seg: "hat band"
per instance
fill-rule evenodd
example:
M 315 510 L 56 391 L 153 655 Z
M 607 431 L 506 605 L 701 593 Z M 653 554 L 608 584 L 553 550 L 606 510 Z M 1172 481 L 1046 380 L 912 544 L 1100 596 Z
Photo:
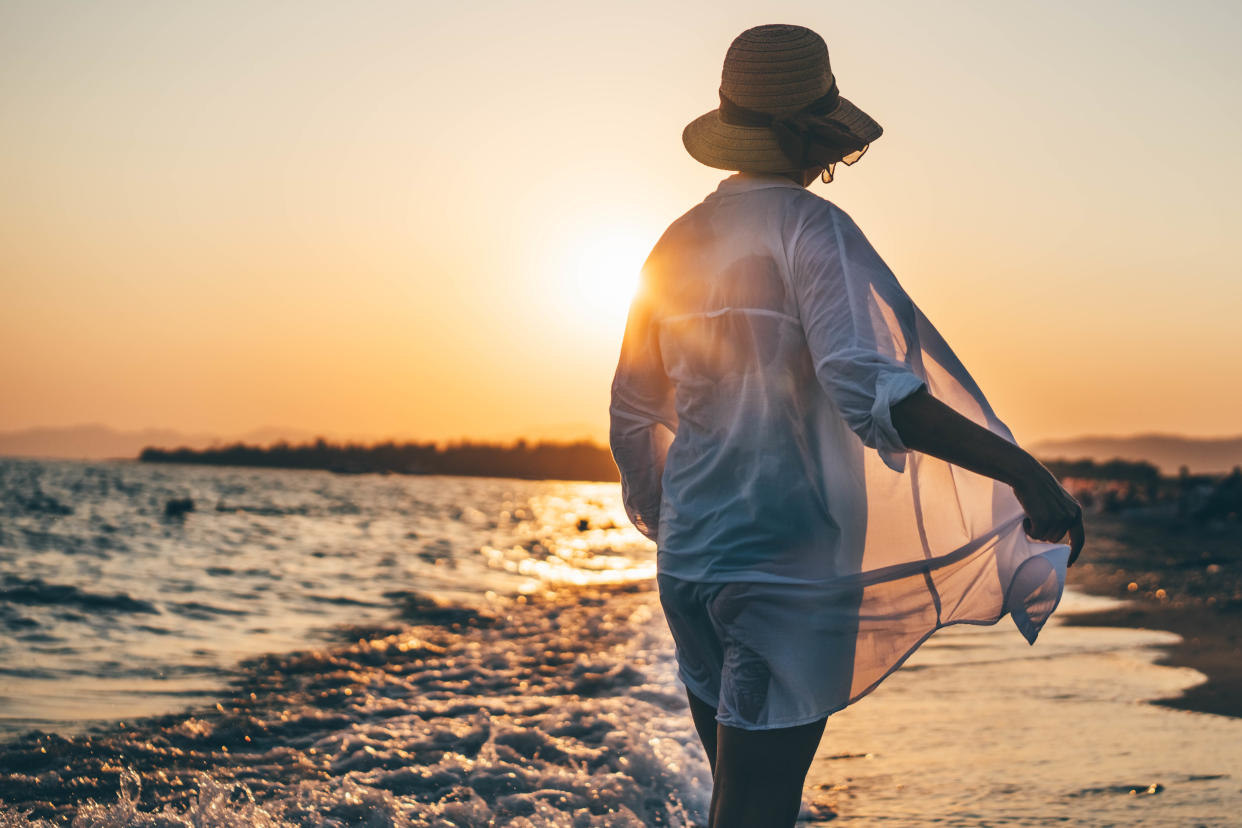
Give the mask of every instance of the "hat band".
M 777 118 L 769 113 L 741 106 L 728 97 L 722 88 L 719 92 L 720 104 L 720 118 L 722 122 L 737 126 L 762 127 L 770 126 Z M 796 112 L 783 118 L 788 119 L 796 118 L 805 114 L 828 114 L 839 104 L 840 95 L 835 81 L 827 93 L 811 102 Z
M 771 128 L 783 154 L 802 169 L 817 165 L 827 167 L 866 147 L 866 143 L 842 125 L 828 117 L 838 106 L 840 97 L 835 81 L 827 93 L 794 113 L 778 117 L 771 114 L 739 105 L 720 91 L 719 119 L 724 123 L 735 126 Z

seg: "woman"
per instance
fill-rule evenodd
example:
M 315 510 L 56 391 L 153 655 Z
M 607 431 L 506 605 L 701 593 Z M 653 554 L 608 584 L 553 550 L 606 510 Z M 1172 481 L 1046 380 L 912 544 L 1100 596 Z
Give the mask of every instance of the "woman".
M 803 27 L 776 25 L 748 29 L 734 41 L 725 58 L 719 107 L 690 123 L 682 137 L 689 154 L 704 164 L 738 173 L 669 227 L 648 258 L 630 313 L 612 391 L 611 446 L 622 477 L 624 505 L 637 528 L 656 542 L 659 593 L 676 646 L 678 669 L 715 779 L 709 821 L 712 827 L 792 825 L 797 817 L 802 785 L 829 715 L 871 691 L 937 629 L 953 623 L 992 624 L 1008 613 L 1031 644 L 1060 599 L 1066 571 L 1084 544 L 1080 508 L 1049 472 L 1017 445 L 959 361 L 843 210 L 804 189 L 818 176 L 829 182 L 836 162 L 854 163 L 881 133 L 880 125 L 838 94 L 823 39 Z M 1072 549 L 1056 543 L 1069 533 Z

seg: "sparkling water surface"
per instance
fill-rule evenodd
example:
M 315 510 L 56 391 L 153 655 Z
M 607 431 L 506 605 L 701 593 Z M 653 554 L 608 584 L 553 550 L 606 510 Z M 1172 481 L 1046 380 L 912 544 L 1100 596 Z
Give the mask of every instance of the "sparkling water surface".
M 0 459 L 0 739 L 1 797 L 36 811 L 29 819 L 73 815 L 94 825 L 167 824 L 147 812 L 166 805 L 177 819 L 200 825 L 687 825 L 701 822 L 711 784 L 673 672 L 671 644 L 651 585 L 654 551 L 625 521 L 616 485 L 12 459 Z M 942 630 L 869 697 L 832 717 L 807 783 L 803 819 L 859 825 L 1236 825 L 1242 809 L 1242 721 L 1150 705 L 1202 679 L 1192 670 L 1154 665 L 1168 632 L 1065 627 L 1054 620 L 1030 648 L 1010 623 Z M 165 514 L 169 500 L 191 498 L 195 509 L 179 517 Z M 1102 601 L 1069 593 L 1059 613 Z
M 404 603 L 423 595 L 475 604 L 489 593 L 531 592 L 543 583 L 575 583 L 650 578 L 654 566 L 646 541 L 617 515 L 615 486 L 451 477 L 413 477 L 208 467 L 0 459 L 0 625 L 0 726 L 4 731 L 36 724 L 65 728 L 90 719 L 108 720 L 176 709 L 188 698 L 207 699 L 242 656 L 297 649 L 331 640 L 342 625 L 392 617 Z M 168 501 L 191 498 L 195 509 L 177 518 L 165 515 Z

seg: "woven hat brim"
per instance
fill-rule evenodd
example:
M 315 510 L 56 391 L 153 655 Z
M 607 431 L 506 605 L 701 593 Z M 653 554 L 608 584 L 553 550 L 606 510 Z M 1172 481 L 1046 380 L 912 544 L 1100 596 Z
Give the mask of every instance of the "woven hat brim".
M 720 121 L 719 110 L 715 109 L 695 119 L 683 131 L 683 144 L 691 156 L 701 163 L 714 168 L 744 172 L 769 173 L 795 172 L 801 166 L 788 158 L 781 150 L 773 132 L 766 127 L 750 127 L 728 124 Z M 842 125 L 863 143 L 868 144 L 880 136 L 883 130 L 877 122 L 847 99 L 841 98 L 829 117 Z

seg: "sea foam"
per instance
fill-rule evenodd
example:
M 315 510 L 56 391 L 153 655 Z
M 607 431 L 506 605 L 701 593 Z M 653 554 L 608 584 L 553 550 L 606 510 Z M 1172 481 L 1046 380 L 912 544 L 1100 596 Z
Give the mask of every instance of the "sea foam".
M 263 657 L 246 664 L 232 694 L 213 709 L 151 719 L 93 734 L 66 737 L 34 732 L 0 749 L 0 799 L 11 804 L 0 825 L 39 825 L 39 819 L 72 819 L 74 826 L 168 825 L 581 826 L 685 826 L 700 820 L 710 793 L 710 776 L 669 661 L 671 646 L 650 585 L 568 588 L 529 597 L 495 598 L 483 609 L 444 614 L 448 623 L 376 628 L 348 645 Z

